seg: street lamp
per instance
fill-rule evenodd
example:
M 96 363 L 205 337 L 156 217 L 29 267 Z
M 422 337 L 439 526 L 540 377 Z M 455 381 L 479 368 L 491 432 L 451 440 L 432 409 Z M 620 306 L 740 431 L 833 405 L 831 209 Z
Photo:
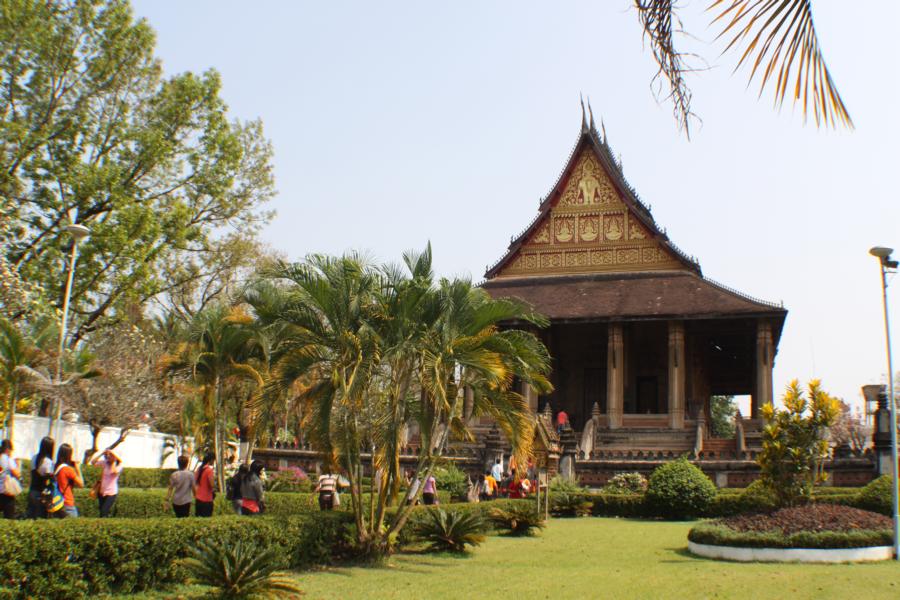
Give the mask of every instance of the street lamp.
M 894 394 L 892 361 L 887 296 L 887 279 L 886 275 L 888 271 L 896 272 L 898 267 L 898 261 L 890 259 L 893 249 L 882 247 L 873 247 L 868 251 L 871 255 L 876 257 L 880 260 L 887 356 L 888 372 L 889 399 L 891 446 L 891 470 L 893 479 L 892 492 L 894 559 L 900 561 L 900 498 L 898 498 L 898 481 L 898 460 L 896 402 Z
M 72 223 L 66 227 L 66 231 L 70 234 L 73 239 L 63 304 L 61 324 L 58 345 L 58 352 L 56 370 L 56 384 L 61 385 L 63 378 L 63 357 L 67 328 L 67 317 L 78 251 L 79 242 L 88 236 L 91 231 L 82 224 Z M 55 410 L 52 411 L 49 432 L 50 437 L 53 437 L 55 423 L 58 434 L 62 409 L 62 400 L 58 393 L 54 397 Z

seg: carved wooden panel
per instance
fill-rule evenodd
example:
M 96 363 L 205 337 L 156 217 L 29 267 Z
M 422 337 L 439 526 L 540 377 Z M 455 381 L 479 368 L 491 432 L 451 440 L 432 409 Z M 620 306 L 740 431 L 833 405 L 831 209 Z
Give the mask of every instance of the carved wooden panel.
M 558 200 L 513 258 L 498 275 L 505 276 L 651 270 L 681 268 L 681 263 L 655 239 L 652 233 L 629 208 L 619 195 L 609 177 L 592 151 L 586 147 L 579 156 Z

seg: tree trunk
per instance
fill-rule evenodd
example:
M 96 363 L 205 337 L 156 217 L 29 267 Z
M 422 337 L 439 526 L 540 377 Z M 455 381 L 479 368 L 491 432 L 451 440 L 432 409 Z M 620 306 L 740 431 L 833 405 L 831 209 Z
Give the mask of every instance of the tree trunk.
M 215 399 L 214 404 L 215 408 L 214 423 L 215 423 L 214 448 L 216 456 L 216 468 L 217 484 L 220 491 L 225 489 L 224 460 L 224 411 L 222 405 L 222 385 L 221 378 L 217 376 L 215 380 Z
M 17 384 L 12 384 L 10 391 L 10 395 L 11 401 L 7 424 L 7 437 L 11 443 L 14 440 L 15 413 L 17 404 L 18 388 Z

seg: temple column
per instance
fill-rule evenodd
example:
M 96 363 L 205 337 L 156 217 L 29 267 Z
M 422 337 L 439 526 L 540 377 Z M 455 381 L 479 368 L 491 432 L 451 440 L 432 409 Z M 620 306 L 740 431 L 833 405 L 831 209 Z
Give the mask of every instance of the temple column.
M 538 395 L 535 389 L 527 383 L 523 381 L 521 384 L 519 392 L 525 398 L 532 413 L 536 415 L 538 411 Z
M 681 321 L 669 321 L 668 326 L 668 402 L 669 426 L 673 429 L 683 429 L 684 425 L 685 395 L 686 373 L 684 325 Z
M 464 392 L 463 417 L 466 422 L 471 418 L 473 412 L 474 402 L 474 394 L 473 390 L 469 387 L 465 387 Z
M 774 357 L 774 345 L 771 324 L 767 321 L 759 320 L 757 326 L 756 351 L 756 379 L 752 399 L 751 418 L 756 419 L 761 418 L 760 410 L 764 405 L 773 403 L 773 384 L 772 373 Z
M 607 406 L 608 426 L 613 429 L 621 427 L 622 421 L 624 398 L 624 370 L 625 362 L 622 323 L 611 323 L 608 328 L 607 377 Z

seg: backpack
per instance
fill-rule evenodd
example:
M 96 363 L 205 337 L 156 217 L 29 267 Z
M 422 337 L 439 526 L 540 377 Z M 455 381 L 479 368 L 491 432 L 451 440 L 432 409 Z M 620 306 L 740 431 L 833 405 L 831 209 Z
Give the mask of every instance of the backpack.
M 52 477 L 50 477 L 41 493 L 41 501 L 48 513 L 55 513 L 62 509 L 64 504 L 64 496 L 58 485 L 57 476 L 59 472 L 65 465 L 60 465 L 55 470 Z

